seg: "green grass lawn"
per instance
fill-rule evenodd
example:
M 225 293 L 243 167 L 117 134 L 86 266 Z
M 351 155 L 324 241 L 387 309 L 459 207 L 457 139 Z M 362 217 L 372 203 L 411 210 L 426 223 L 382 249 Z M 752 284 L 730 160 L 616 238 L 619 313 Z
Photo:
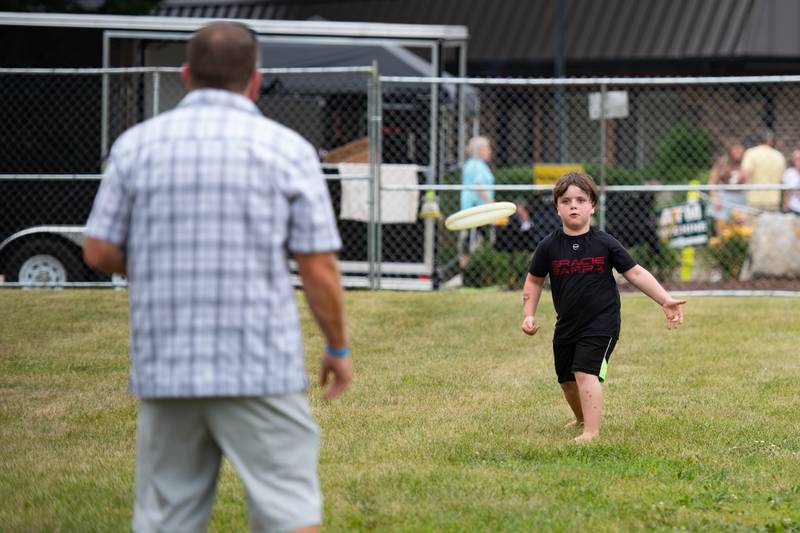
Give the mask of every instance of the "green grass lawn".
M 349 323 L 357 374 L 348 394 L 328 404 L 320 400 L 318 387 L 311 388 L 312 405 L 324 435 L 320 471 L 325 498 L 326 531 L 612 531 L 685 529 L 691 531 L 800 531 L 800 361 L 799 300 L 790 298 L 694 298 L 685 306 L 686 322 L 679 331 L 666 331 L 659 307 L 643 296 L 623 296 L 623 331 L 609 369 L 603 430 L 600 440 L 581 447 L 569 443 L 575 433 L 561 428 L 570 416 L 552 372 L 551 340 L 554 317 L 549 294 L 544 294 L 540 317 L 544 326 L 537 337 L 527 338 L 519 331 L 521 294 L 481 290 L 423 294 L 347 292 Z M 125 531 L 129 526 L 133 489 L 136 402 L 127 392 L 127 293 L 118 291 L 24 291 L 0 290 L 0 531 Z M 210 531 L 246 531 L 243 490 L 231 467 L 225 466 L 210 527 Z M 322 341 L 303 306 L 308 369 L 315 375 Z

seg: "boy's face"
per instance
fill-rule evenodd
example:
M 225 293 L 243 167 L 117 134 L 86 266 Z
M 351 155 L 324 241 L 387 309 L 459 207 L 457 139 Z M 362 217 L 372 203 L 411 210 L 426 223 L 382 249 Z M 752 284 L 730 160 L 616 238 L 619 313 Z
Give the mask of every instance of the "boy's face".
M 588 194 L 578 187 L 571 184 L 564 194 L 558 198 L 557 205 L 557 212 L 562 221 L 564 231 L 569 235 L 576 235 L 588 231 L 592 215 L 594 214 L 595 209 Z

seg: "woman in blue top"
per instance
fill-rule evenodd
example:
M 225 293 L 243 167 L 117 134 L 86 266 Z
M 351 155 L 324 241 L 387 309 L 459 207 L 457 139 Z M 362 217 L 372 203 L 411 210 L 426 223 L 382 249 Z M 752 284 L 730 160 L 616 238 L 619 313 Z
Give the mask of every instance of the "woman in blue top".
M 491 146 L 488 138 L 481 136 L 470 138 L 467 147 L 468 160 L 464 163 L 462 174 L 462 185 L 477 188 L 463 189 L 460 195 L 460 209 L 465 209 L 493 202 L 494 198 L 494 190 L 490 188 L 484 188 L 478 186 L 486 186 L 490 187 L 494 185 L 494 177 L 488 164 L 491 159 Z M 459 235 L 459 263 L 462 269 L 466 266 L 468 259 L 468 253 L 474 250 L 479 245 L 477 231 L 473 230 L 463 230 Z
M 488 165 L 491 158 L 491 145 L 487 137 L 478 136 L 470 139 L 467 148 L 468 159 L 464 164 L 462 174 L 462 186 L 490 186 L 494 185 L 494 177 Z M 479 188 L 470 190 L 462 190 L 460 198 L 460 209 L 466 209 L 494 201 L 494 190 Z

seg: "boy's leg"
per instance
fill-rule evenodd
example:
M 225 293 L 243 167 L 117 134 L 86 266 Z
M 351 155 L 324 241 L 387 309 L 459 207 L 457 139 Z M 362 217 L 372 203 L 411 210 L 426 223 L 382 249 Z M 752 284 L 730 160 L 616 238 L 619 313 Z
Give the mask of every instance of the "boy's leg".
M 566 344 L 558 344 L 554 343 L 553 346 L 555 371 L 566 400 L 575 416 L 574 420 L 568 423 L 565 427 L 577 427 L 583 424 L 583 415 L 577 386 L 575 381 L 575 377 L 571 370 L 573 365 L 576 346 L 576 343 Z
M 576 381 L 567 381 L 560 384 L 566 400 L 575 415 L 575 420 L 567 423 L 565 427 L 578 427 L 584 424 L 584 418 L 578 388 Z
M 583 434 L 575 439 L 576 442 L 584 442 L 590 440 L 599 435 L 602 412 L 603 396 L 602 388 L 598 376 L 577 371 L 575 374 L 582 412 L 583 413 L 584 427 Z
M 584 427 L 583 434 L 575 439 L 576 442 L 586 442 L 599 435 L 602 412 L 603 395 L 601 383 L 605 378 L 608 362 L 617 340 L 612 337 L 586 337 L 579 340 L 576 344 L 575 355 L 572 368 L 577 384 L 582 411 L 584 418 Z

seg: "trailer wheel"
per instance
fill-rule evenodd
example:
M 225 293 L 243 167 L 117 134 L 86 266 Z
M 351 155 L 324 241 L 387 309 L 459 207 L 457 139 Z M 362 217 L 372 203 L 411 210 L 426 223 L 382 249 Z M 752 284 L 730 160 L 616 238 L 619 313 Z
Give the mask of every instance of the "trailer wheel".
M 5 279 L 11 282 L 18 282 L 27 286 L 49 286 L 62 285 L 67 282 L 80 281 L 83 264 L 80 254 L 80 249 L 76 246 L 71 246 L 62 241 L 54 239 L 35 239 L 23 243 L 12 253 L 9 261 Z
M 22 284 L 29 285 L 61 285 L 67 281 L 67 272 L 66 268 L 58 258 L 52 255 L 44 254 L 40 254 L 27 258 L 20 267 L 18 273 L 18 279 Z

